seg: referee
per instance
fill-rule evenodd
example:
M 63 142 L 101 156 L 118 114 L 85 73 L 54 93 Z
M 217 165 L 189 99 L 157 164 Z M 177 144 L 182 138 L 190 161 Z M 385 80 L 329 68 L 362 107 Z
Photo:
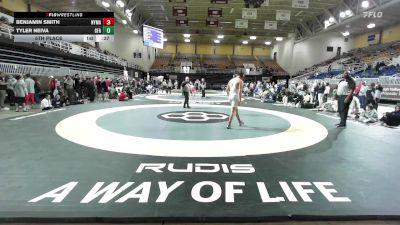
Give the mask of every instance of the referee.
M 355 82 L 353 78 L 350 75 L 348 71 L 344 71 L 343 77 L 341 81 L 339 82 L 337 90 L 338 104 L 338 110 L 340 117 L 340 123 L 336 124 L 338 129 L 339 128 L 345 128 L 350 104 L 352 100 L 355 87 Z

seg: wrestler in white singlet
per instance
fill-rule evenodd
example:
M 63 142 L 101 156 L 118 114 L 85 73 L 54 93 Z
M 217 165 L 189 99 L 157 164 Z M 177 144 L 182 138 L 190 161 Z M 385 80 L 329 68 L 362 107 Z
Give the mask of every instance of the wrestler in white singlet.
M 242 84 L 242 80 L 238 77 L 235 77 L 230 80 L 228 84 L 229 88 L 229 96 L 228 98 L 230 102 L 232 107 L 238 107 L 240 100 L 240 88 Z

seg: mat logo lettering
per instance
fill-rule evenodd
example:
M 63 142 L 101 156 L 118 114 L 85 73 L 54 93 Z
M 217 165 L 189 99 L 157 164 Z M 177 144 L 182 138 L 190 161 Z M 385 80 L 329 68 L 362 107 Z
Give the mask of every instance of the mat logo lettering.
M 221 172 L 226 173 L 254 173 L 255 169 L 252 164 L 233 164 L 229 165 L 225 164 L 198 163 L 188 163 L 182 166 L 180 165 L 175 165 L 175 163 L 141 163 L 137 169 L 135 173 L 140 173 L 148 171 L 152 172 L 161 173 L 167 172 L 178 173 L 217 173 Z
M 170 112 L 158 115 L 158 118 L 164 120 L 173 122 L 190 123 L 212 123 L 223 122 L 227 121 L 227 120 L 229 116 L 225 114 L 212 112 L 196 111 L 179 111 L 177 112 Z

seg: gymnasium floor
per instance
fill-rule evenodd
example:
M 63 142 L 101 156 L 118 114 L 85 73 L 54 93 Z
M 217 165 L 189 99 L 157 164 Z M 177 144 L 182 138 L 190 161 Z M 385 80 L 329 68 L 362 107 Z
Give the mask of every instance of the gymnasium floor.
M 137 96 L 130 102 L 100 102 L 68 107 L 63 110 L 41 113 L 9 113 L 0 120 L 0 153 L 0 222 L 178 222 L 249 222 L 285 220 L 305 220 L 400 219 L 400 163 L 399 140 L 400 130 L 349 122 L 346 129 L 335 128 L 336 118 L 308 110 L 282 107 L 246 98 L 240 109 L 242 119 L 246 124 L 240 128 L 235 120 L 231 130 L 225 129 L 229 108 L 225 96 L 215 92 L 208 94 L 207 99 L 192 98 L 191 109 L 186 110 L 181 107 L 182 96 L 178 95 Z

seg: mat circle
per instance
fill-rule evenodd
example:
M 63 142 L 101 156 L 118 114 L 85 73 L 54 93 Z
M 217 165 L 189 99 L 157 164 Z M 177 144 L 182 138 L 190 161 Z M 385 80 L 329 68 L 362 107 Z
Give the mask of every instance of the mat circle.
M 323 140 L 327 137 L 328 133 L 327 129 L 319 123 L 310 119 L 292 114 L 270 110 L 255 108 L 241 107 L 241 111 L 250 111 L 262 114 L 278 116 L 290 122 L 290 128 L 283 132 L 267 136 L 240 139 L 224 140 L 170 140 L 131 136 L 110 131 L 98 126 L 95 121 L 101 117 L 113 113 L 128 110 L 147 108 L 158 108 L 176 106 L 181 105 L 161 104 L 145 105 L 118 107 L 97 110 L 78 114 L 67 118 L 59 122 L 56 126 L 55 130 L 58 135 L 65 139 L 78 144 L 100 150 L 123 153 L 146 155 L 172 157 L 227 157 L 268 154 L 296 150 L 311 146 Z M 214 108 L 230 108 L 229 106 L 213 105 L 206 105 L 212 110 Z M 204 105 L 192 105 L 193 108 L 200 107 L 204 107 Z M 230 132 L 224 130 L 220 132 Z

